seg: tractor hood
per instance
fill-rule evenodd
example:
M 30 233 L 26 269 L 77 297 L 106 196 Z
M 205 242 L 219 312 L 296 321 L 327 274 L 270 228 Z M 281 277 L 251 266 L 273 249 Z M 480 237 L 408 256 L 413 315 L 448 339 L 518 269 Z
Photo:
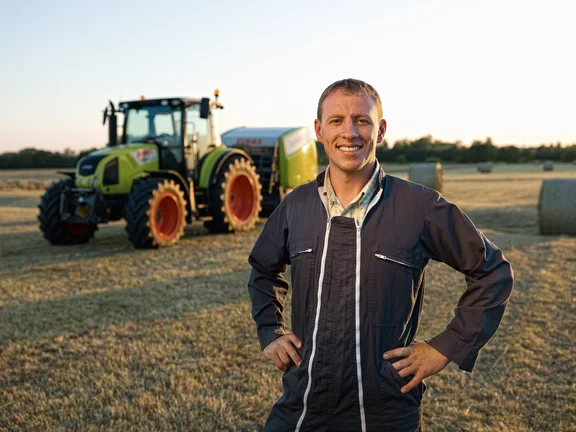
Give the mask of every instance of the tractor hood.
M 121 145 L 113 147 L 108 147 L 91 153 L 80 160 L 77 164 L 75 182 L 77 188 L 93 188 L 104 193 L 115 194 L 129 193 L 134 179 L 145 175 L 149 171 L 158 169 L 158 147 L 153 144 L 142 144 L 140 145 Z

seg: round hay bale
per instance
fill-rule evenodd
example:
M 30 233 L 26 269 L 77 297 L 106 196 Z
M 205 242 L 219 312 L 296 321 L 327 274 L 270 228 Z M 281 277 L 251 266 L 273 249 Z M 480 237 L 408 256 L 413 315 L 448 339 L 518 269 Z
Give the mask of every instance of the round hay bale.
M 565 234 L 576 235 L 576 179 L 568 178 L 557 178 L 553 179 L 545 179 L 542 184 L 538 207 L 540 234 Z
M 554 166 L 552 161 L 544 161 L 543 166 L 543 170 L 546 171 L 552 171 L 554 170 Z
M 494 163 L 491 161 L 487 161 L 489 162 L 481 162 L 477 163 L 477 170 L 481 173 L 491 173 L 494 167 Z
M 443 174 L 442 165 L 439 163 L 428 163 L 424 164 L 419 164 L 411 165 L 409 169 L 409 180 L 437 190 L 438 192 L 442 192 L 443 184 Z

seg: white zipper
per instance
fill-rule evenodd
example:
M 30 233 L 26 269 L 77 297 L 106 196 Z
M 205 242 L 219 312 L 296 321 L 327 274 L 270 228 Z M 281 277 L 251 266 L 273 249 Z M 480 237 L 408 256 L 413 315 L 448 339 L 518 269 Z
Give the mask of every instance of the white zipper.
M 370 204 L 365 214 L 361 224 L 354 218 L 357 232 L 356 268 L 355 295 L 356 359 L 359 394 L 359 402 L 362 432 L 366 432 L 366 425 L 364 404 L 363 397 L 363 390 L 361 364 L 360 339 L 360 285 L 361 235 L 361 228 L 365 218 L 379 200 L 383 190 L 381 188 Z M 312 380 L 312 376 L 311 372 L 316 348 L 316 339 L 320 313 L 322 284 L 324 276 L 325 265 L 330 227 L 330 212 L 321 195 L 321 200 L 326 210 L 328 219 L 321 265 L 319 285 L 317 299 L 317 307 L 313 337 L 313 343 L 312 352 L 308 368 L 308 382 L 303 401 L 303 410 L 296 427 L 295 432 L 299 432 L 306 414 L 307 408 L 307 399 L 310 391 Z
M 381 260 L 390 261 L 404 266 L 415 269 L 418 269 L 418 267 L 414 266 L 414 265 L 397 260 L 381 254 L 376 253 L 375 256 Z
M 357 231 L 356 267 L 355 294 L 355 319 L 356 351 L 356 361 L 358 385 L 359 397 L 359 402 L 361 422 L 362 432 L 366 432 L 366 424 L 363 397 L 362 370 L 361 371 L 360 330 L 360 294 L 361 246 L 361 226 L 355 218 L 355 222 Z
M 326 228 L 324 247 L 322 255 L 317 297 L 317 305 L 313 335 L 312 344 L 312 350 L 308 367 L 308 381 L 303 400 L 303 410 L 296 427 L 295 432 L 299 432 L 305 417 L 307 409 L 307 400 L 310 392 L 312 381 L 312 368 L 316 350 L 316 340 L 318 329 L 321 306 L 321 300 L 326 259 L 331 220 L 329 217 Z
M 298 251 L 290 255 L 290 259 L 291 259 L 301 254 L 307 253 L 311 253 L 312 252 L 312 248 L 309 248 L 304 250 Z
M 360 307 L 360 285 L 361 263 L 361 230 L 365 219 L 371 210 L 379 200 L 382 193 L 381 187 L 377 194 L 371 202 L 367 210 L 361 223 L 359 223 L 354 217 L 357 233 L 356 266 L 355 293 L 355 328 L 356 350 L 356 362 L 359 397 L 359 403 L 361 423 L 361 428 L 362 432 L 366 432 L 365 408 L 364 406 L 362 377 L 361 360 Z

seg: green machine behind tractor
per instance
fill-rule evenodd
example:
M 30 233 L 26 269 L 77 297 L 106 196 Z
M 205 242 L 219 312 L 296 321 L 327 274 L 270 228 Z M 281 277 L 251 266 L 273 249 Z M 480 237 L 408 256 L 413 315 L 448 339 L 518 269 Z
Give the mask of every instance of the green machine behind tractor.
M 129 239 L 136 248 L 166 247 L 176 243 L 183 234 L 185 225 L 195 219 L 203 222 L 205 227 L 212 233 L 226 233 L 252 230 L 262 209 L 263 189 L 260 176 L 267 178 L 265 196 L 279 199 L 294 186 L 294 173 L 298 172 L 299 184 L 312 180 L 317 173 L 316 151 L 309 148 L 314 144 L 299 142 L 297 151 L 306 154 L 305 160 L 292 156 L 290 160 L 277 152 L 267 159 L 262 158 L 263 149 L 258 146 L 225 146 L 216 128 L 216 111 L 223 108 L 215 91 L 214 99 L 167 98 L 138 100 L 123 102 L 116 108 L 111 101 L 104 113 L 104 123 L 108 122 L 109 140 L 108 146 L 81 159 L 74 172 L 63 172 L 68 178 L 51 185 L 42 196 L 39 215 L 40 227 L 46 239 L 56 245 L 86 243 L 92 238 L 99 225 L 124 218 Z M 118 115 L 124 116 L 121 136 L 117 133 Z M 291 173 L 290 182 L 286 179 L 282 185 L 282 169 Z

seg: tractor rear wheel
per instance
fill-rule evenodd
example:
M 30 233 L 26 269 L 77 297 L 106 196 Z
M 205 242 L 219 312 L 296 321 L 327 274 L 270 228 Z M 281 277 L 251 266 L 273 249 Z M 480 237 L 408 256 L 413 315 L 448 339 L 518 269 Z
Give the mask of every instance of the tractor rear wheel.
M 62 221 L 60 212 L 62 195 L 63 191 L 74 187 L 74 181 L 70 179 L 66 179 L 53 184 L 49 187 L 41 198 L 38 219 L 40 223 L 40 228 L 45 238 L 53 245 L 69 245 L 86 243 L 93 238 L 98 225 L 93 224 L 73 224 Z
M 236 156 L 229 159 L 222 167 L 217 175 L 216 181 L 210 191 L 210 214 L 214 218 L 203 225 L 212 233 L 223 233 L 247 231 L 254 229 L 261 209 L 262 196 L 261 191 L 262 187 L 259 180 L 259 176 L 256 172 L 255 168 L 246 158 Z
M 136 182 L 128 198 L 125 217 L 127 222 L 126 229 L 130 240 L 136 248 L 150 248 L 165 247 L 175 244 L 183 234 L 187 215 L 185 195 L 179 185 L 172 180 L 157 178 L 146 178 Z

